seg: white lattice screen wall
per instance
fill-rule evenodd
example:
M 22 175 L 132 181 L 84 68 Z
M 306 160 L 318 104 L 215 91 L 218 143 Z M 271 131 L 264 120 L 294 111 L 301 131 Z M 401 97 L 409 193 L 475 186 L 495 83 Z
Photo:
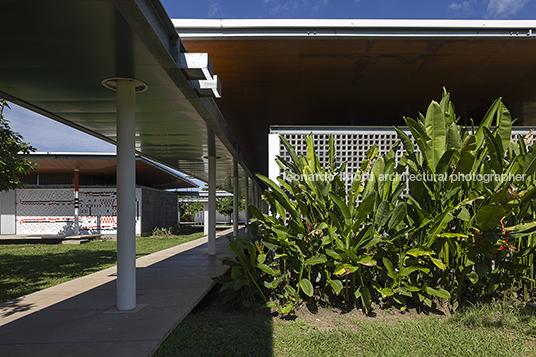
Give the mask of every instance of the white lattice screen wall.
M 74 192 L 72 188 L 53 188 L 33 189 L 29 188 L 16 190 L 15 197 L 16 213 L 16 234 L 74 234 Z M 116 188 L 81 188 L 79 194 L 80 205 L 79 218 L 79 234 L 117 234 L 117 195 Z M 136 188 L 136 234 L 141 234 L 141 188 Z
M 381 127 L 373 128 L 369 127 L 351 128 L 346 129 L 336 128 L 294 128 L 272 127 L 269 136 L 269 178 L 275 181 L 283 172 L 275 162 L 275 157 L 280 156 L 288 160 L 289 155 L 284 146 L 279 139 L 280 134 L 294 147 L 298 155 L 306 155 L 306 145 L 305 138 L 311 133 L 313 133 L 315 149 L 319 156 L 321 163 L 325 162 L 329 148 L 329 134 L 333 135 L 337 160 L 340 163 L 347 161 L 346 177 L 351 178 L 358 170 L 362 159 L 366 153 L 374 144 L 378 145 L 380 155 L 388 152 L 398 139 L 397 135 L 392 127 Z M 512 139 L 517 140 L 517 134 L 525 135 L 529 132 L 530 128 L 515 128 L 512 132 Z M 396 156 L 399 160 L 402 155 L 402 144 L 400 144 Z M 405 128 L 400 128 L 407 134 L 411 137 L 409 129 Z M 348 180 L 347 185 L 352 184 Z

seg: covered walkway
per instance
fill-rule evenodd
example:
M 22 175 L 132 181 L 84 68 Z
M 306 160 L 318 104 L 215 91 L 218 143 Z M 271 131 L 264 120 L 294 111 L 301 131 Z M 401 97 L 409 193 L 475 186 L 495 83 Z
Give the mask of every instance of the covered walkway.
M 4 303 L 0 305 L 0 356 L 130 356 L 150 356 L 167 336 L 196 305 L 215 284 L 211 278 L 225 273 L 228 267 L 221 264 L 222 257 L 231 255 L 225 236 L 233 233 L 231 228 L 216 235 L 217 256 L 207 256 L 208 245 L 205 237 L 136 259 L 137 301 L 136 310 L 121 312 L 115 308 L 116 280 L 116 266 Z M 239 234 L 245 235 L 243 228 Z

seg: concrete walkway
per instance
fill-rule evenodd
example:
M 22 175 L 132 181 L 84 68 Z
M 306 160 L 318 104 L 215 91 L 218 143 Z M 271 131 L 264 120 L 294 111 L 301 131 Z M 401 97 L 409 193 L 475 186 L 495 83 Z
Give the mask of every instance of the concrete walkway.
M 232 229 L 217 233 L 217 256 L 208 256 L 207 237 L 202 238 L 137 259 L 137 312 L 119 312 L 115 309 L 116 299 L 116 267 L 111 268 L 77 279 L 4 303 L 0 304 L 0 356 L 130 356 L 150 356 L 168 335 L 214 285 L 212 277 L 224 274 L 228 267 L 221 264 L 221 259 L 232 254 L 228 248 L 224 235 L 232 233 Z

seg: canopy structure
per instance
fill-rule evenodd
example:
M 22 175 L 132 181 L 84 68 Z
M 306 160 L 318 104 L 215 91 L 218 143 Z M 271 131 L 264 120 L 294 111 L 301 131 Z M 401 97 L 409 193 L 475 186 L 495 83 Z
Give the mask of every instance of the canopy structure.
M 214 98 L 221 98 L 221 85 L 206 54 L 188 54 L 159 0 L 49 1 L 2 0 L 0 4 L 0 45 L 2 52 L 0 59 L 0 97 L 116 145 L 117 149 L 117 310 L 136 310 L 135 191 L 136 153 L 205 181 L 209 182 L 209 210 L 208 255 L 216 255 L 215 212 L 215 186 L 226 189 L 238 195 L 241 187 L 247 187 L 250 176 L 255 189 L 255 178 L 240 148 L 217 106 Z
M 116 144 L 116 93 L 103 86 L 103 80 L 113 77 L 133 78 L 147 85 L 147 90 L 136 95 L 135 145 L 137 153 L 170 166 L 204 181 L 208 181 L 209 130 L 215 134 L 215 156 L 220 157 L 217 161 L 216 185 L 232 191 L 233 158 L 238 160 L 242 176 L 253 176 L 247 163 L 241 159 L 242 153 L 218 108 L 216 99 L 205 96 L 222 89 L 216 86 L 215 90 L 199 88 L 210 81 L 195 76 L 198 71 L 210 74 L 210 62 L 206 56 L 204 64 L 192 63 L 200 68 L 188 69 L 192 61 L 185 61 L 185 50 L 167 14 L 158 0 L 76 1 L 1 1 L 0 30 L 3 35 L 0 41 L 0 97 L 109 142 Z
M 229 126 L 255 171 L 266 172 L 268 164 L 267 139 L 270 125 L 313 126 L 317 125 L 340 126 L 380 126 L 403 125 L 403 116 L 416 117 L 419 111 L 424 112 L 432 99 L 440 99 L 443 86 L 451 92 L 456 111 L 464 120 L 463 124 L 470 125 L 469 117 L 478 121 L 496 98 L 501 96 L 514 117 L 520 118 L 515 125 L 536 126 L 536 21 L 430 20 L 211 20 L 175 19 L 174 23 L 186 48 L 191 51 L 209 53 L 215 70 L 225 85 L 225 95 L 217 103 Z

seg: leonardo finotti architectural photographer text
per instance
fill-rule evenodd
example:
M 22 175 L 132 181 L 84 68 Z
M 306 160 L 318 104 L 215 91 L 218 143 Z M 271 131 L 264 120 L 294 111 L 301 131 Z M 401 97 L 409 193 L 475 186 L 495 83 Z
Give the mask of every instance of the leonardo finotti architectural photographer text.
M 469 173 L 471 174 L 456 173 L 448 175 L 447 173 L 437 174 L 421 174 L 406 173 L 402 174 L 379 174 L 376 179 L 380 181 L 394 181 L 394 180 L 407 182 L 410 181 L 424 181 L 428 182 L 432 181 L 447 182 L 445 181 L 456 182 L 482 182 L 487 183 L 491 182 L 520 181 L 525 181 L 525 174 L 485 174 Z M 301 175 L 284 173 L 283 180 L 312 181 L 334 181 L 335 175 L 329 173 Z M 344 173 L 338 176 L 344 181 L 365 180 L 374 179 L 374 175 L 362 174 L 348 174 Z

